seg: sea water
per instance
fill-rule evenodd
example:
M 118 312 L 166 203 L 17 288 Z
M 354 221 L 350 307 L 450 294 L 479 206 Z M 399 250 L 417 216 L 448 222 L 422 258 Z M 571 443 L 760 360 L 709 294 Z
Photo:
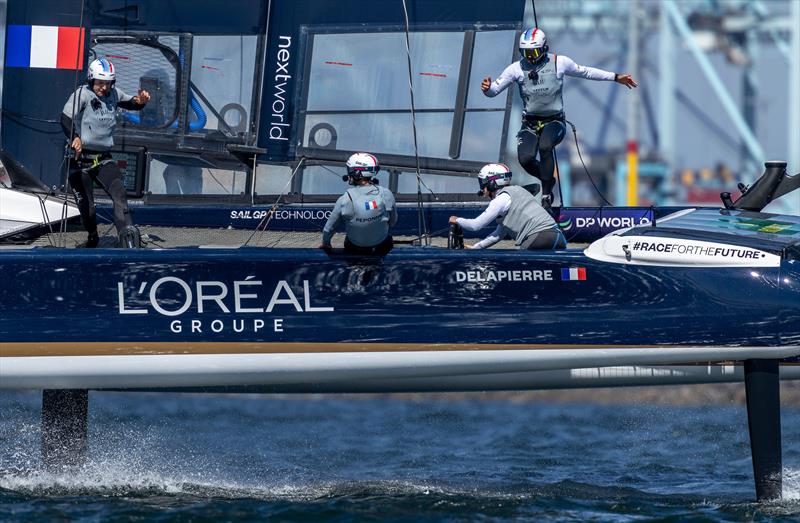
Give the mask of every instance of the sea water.
M 783 407 L 784 501 L 755 504 L 745 408 L 738 406 L 641 406 L 523 401 L 527 396 L 500 398 L 485 395 L 363 396 L 285 396 L 116 393 L 90 393 L 89 458 L 84 467 L 51 473 L 40 468 L 40 392 L 0 392 L 0 521 L 161 521 L 200 522 L 277 520 L 282 521 L 563 521 L 698 520 L 703 521 L 800 520 L 800 409 Z

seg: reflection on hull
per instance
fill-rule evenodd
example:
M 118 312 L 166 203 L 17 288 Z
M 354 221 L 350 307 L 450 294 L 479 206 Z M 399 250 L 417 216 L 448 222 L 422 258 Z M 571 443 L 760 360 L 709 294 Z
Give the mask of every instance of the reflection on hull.
M 437 382 L 474 388 L 537 388 L 536 382 L 525 383 L 528 373 L 579 368 L 684 364 L 789 358 L 800 355 L 799 272 L 792 261 L 764 269 L 626 266 L 589 259 L 579 251 L 547 252 L 488 251 L 480 253 L 419 248 L 397 249 L 381 260 L 332 256 L 316 249 L 213 249 L 57 251 L 33 249 L 4 252 L 3 273 L 17 276 L 0 280 L 0 387 L 127 388 L 246 386 L 355 389 L 394 379 L 434 388 Z M 516 384 L 502 382 L 517 373 L 526 375 Z

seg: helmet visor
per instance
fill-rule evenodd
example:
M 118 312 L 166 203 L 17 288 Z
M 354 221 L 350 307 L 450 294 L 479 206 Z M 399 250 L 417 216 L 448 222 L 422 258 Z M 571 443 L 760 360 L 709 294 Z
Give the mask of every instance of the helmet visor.
M 479 184 L 479 190 L 477 193 L 478 197 L 482 195 L 485 188 L 490 187 L 491 184 L 496 188 L 497 186 L 495 182 L 499 180 L 510 179 L 512 175 L 510 172 L 503 174 L 495 174 L 488 176 L 484 178 L 478 178 Z
M 478 178 L 479 184 L 479 189 L 477 192 L 477 196 L 483 196 L 484 192 L 484 190 L 488 184 L 488 180 Z
M 379 171 L 379 166 L 356 166 L 354 167 L 348 167 L 347 171 L 349 176 L 358 177 L 364 176 L 369 177 L 375 176 Z
M 544 54 L 544 48 L 533 48 L 531 49 L 521 49 L 524 58 L 530 61 L 534 61 L 540 59 Z

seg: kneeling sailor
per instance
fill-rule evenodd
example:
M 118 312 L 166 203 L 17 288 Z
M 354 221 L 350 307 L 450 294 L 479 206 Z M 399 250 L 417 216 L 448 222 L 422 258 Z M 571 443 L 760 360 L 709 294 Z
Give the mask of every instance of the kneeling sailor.
M 346 236 L 344 242 L 345 251 L 354 254 L 372 254 L 383 255 L 389 252 L 394 244 L 389 234 L 390 228 L 394 226 L 397 220 L 397 213 L 394 195 L 389 189 L 379 186 L 376 177 L 379 171 L 379 164 L 375 156 L 367 153 L 355 153 L 346 161 L 347 175 L 342 178 L 353 186 L 338 198 L 332 213 L 323 229 L 321 248 L 330 248 L 332 235 L 340 222 L 344 221 L 346 225 Z

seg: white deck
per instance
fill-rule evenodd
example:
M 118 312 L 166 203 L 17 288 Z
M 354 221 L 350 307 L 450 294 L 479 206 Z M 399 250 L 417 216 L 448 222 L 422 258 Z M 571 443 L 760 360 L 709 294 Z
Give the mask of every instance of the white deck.
M 0 186 L 0 239 L 17 234 L 42 225 L 58 223 L 63 217 L 70 218 L 80 215 L 75 204 L 55 196 L 26 193 Z

